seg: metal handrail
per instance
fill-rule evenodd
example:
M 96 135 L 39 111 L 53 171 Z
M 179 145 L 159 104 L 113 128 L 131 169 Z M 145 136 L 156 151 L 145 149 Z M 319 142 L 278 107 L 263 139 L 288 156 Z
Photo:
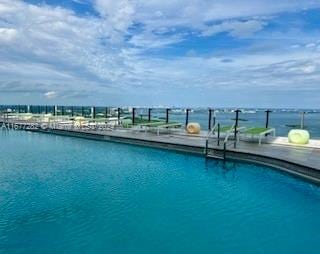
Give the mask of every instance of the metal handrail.
M 205 149 L 205 153 L 206 157 L 208 155 L 209 145 L 209 140 L 212 135 L 213 137 L 214 132 L 217 131 L 217 145 L 220 146 L 220 124 L 218 123 L 216 124 L 215 124 L 213 128 L 209 131 L 207 136 L 206 139 Z M 231 130 L 228 130 L 227 134 L 223 141 L 223 157 L 225 161 L 226 153 L 227 144 L 228 142 L 230 137 L 233 133 L 234 127 L 235 129 L 235 124 L 233 124 L 230 129 Z
M 208 155 L 209 141 L 210 136 L 213 135 L 213 134 L 215 130 L 218 126 L 218 124 L 215 124 L 208 132 L 207 136 L 206 137 L 205 152 L 206 157 Z
M 224 140 L 223 145 L 223 159 L 225 162 L 226 158 L 226 155 L 227 147 L 229 138 L 233 132 L 232 131 L 233 128 L 235 128 L 235 123 L 230 129 L 230 130 L 227 134 Z
M 235 126 L 235 124 L 233 124 L 230 129 L 227 133 L 226 138 L 225 136 L 224 143 L 226 143 L 227 142 L 230 136 L 233 132 L 232 132 Z
M 211 131 L 210 129 L 207 135 L 207 139 L 213 134 L 215 130 L 218 126 L 218 124 L 216 124 L 212 127 L 214 128 L 211 128 Z

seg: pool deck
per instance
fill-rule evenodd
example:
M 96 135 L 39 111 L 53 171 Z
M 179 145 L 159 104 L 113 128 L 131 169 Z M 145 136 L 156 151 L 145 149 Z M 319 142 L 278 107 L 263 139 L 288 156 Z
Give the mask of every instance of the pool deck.
M 320 140 L 311 140 L 309 144 L 301 146 L 290 144 L 285 137 L 269 137 L 265 142 L 260 145 L 256 142 L 252 142 L 252 140 L 240 140 L 235 148 L 231 145 L 227 147 L 226 154 L 227 159 L 231 159 L 246 161 L 268 165 L 310 180 L 319 184 L 320 182 Z M 186 152 L 202 155 L 205 155 L 205 151 L 207 136 L 207 132 L 203 132 L 199 135 L 187 135 L 184 130 L 175 131 L 168 133 L 162 133 L 159 135 L 156 133 L 140 131 L 135 131 L 128 129 L 100 130 L 68 129 L 48 129 L 37 128 L 28 130 L 30 131 L 77 137 L 105 141 L 119 142 L 123 143 L 147 146 Z M 209 148 L 221 154 L 223 150 L 223 145 L 217 146 L 215 139 L 209 144 Z M 22 124 L 17 122 L 13 122 L 16 124 Z

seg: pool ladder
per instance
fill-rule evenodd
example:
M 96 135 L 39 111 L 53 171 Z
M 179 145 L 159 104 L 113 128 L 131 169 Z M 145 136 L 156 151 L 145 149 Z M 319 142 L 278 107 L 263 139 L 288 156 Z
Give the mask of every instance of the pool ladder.
M 206 158 L 211 158 L 226 161 L 227 149 L 228 146 L 233 145 L 236 147 L 237 139 L 237 130 L 235 129 L 235 125 L 232 126 L 224 138 L 221 138 L 220 125 L 218 122 L 208 133 L 206 140 L 205 149 L 205 154 Z M 229 140 L 230 136 L 234 138 L 234 140 Z M 210 147 L 211 142 L 212 143 L 213 143 L 212 147 Z M 234 132 L 231 130 L 235 130 Z M 216 144 L 214 144 L 215 142 L 216 140 Z M 221 146 L 221 142 L 222 140 L 222 144 Z M 214 135 L 217 134 L 216 136 Z

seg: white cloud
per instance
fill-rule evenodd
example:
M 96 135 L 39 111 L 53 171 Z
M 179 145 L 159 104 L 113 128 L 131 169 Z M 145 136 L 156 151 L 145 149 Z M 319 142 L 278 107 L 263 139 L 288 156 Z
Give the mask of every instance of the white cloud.
M 202 35 L 207 36 L 211 36 L 218 33 L 223 32 L 229 32 L 232 36 L 239 37 L 246 37 L 251 35 L 263 29 L 263 27 L 266 23 L 264 21 L 258 20 L 250 20 L 246 21 L 227 21 L 220 24 L 210 26 L 209 25 L 207 29 L 202 32 Z
M 304 46 L 307 48 L 312 48 L 316 47 L 316 44 L 314 43 L 310 43 Z
M 303 73 L 308 74 L 314 73 L 316 70 L 316 66 L 312 65 L 308 65 L 303 67 L 302 68 Z
M 297 49 L 301 47 L 301 45 L 295 44 L 293 45 L 291 45 L 290 48 L 295 49 Z
M 140 34 L 134 35 L 129 41 L 130 44 L 144 49 L 157 48 L 161 48 L 183 41 L 183 35 L 179 34 L 174 34 L 170 36 L 163 35 L 157 35 L 149 31 L 147 31 Z
M 134 7 L 131 0 L 116 0 L 118 1 L 110 0 L 96 0 L 96 8 L 100 14 L 105 20 L 107 24 L 107 25 L 111 25 L 116 31 L 125 32 L 126 32 L 128 28 L 132 25 L 133 21 Z
M 10 42 L 15 39 L 17 35 L 17 31 L 15 29 L 11 28 L 1 28 L 0 26 L 0 44 L 1 42 L 6 43 Z
M 56 97 L 57 95 L 58 94 L 54 91 L 50 91 L 48 92 L 47 92 L 43 95 L 48 99 L 52 99 Z
M 115 30 L 125 32 L 133 24 L 139 24 L 142 28 L 142 33 L 137 35 L 140 39 L 134 39 L 134 45 L 143 47 L 145 40 L 141 39 L 145 35 L 150 38 L 150 31 L 154 36 L 160 31 L 174 29 L 185 28 L 204 35 L 212 35 L 221 32 L 229 32 L 232 36 L 241 37 L 247 37 L 260 30 L 266 25 L 266 20 L 268 16 L 283 12 L 302 10 L 310 8 L 320 7 L 320 2 L 315 0 L 306 1 L 292 0 L 284 0 L 280 1 L 270 0 L 262 0 L 254 2 L 251 0 L 217 0 L 213 1 L 203 0 L 174 0 L 170 1 L 156 0 L 149 1 L 141 0 L 95 0 L 95 8 Z M 157 36 L 158 41 L 163 40 L 162 36 Z M 142 45 L 137 45 L 137 41 L 142 41 Z M 211 25 L 207 25 L 213 22 L 219 24 Z M 170 33 L 165 37 L 171 37 Z
M 94 101 L 105 97 L 123 99 L 124 94 L 130 95 L 157 93 L 162 90 L 166 91 L 189 87 L 203 89 L 237 89 L 249 87 L 265 89 L 279 87 L 299 89 L 297 84 L 305 83 L 305 87 L 319 81 L 319 56 L 313 47 L 306 47 L 307 43 L 313 43 L 311 39 L 307 42 L 283 43 L 287 51 L 266 52 L 247 47 L 243 52 L 223 50 L 202 56 L 197 55 L 198 49 L 190 49 L 185 57 L 162 58 L 144 54 L 148 49 L 162 49 L 183 41 L 190 37 L 211 36 L 221 32 L 226 32 L 235 37 L 249 37 L 262 30 L 268 21 L 265 16 L 273 15 L 283 11 L 292 11 L 320 6 L 319 1 L 275 0 L 262 0 L 257 3 L 247 0 L 232 1 L 228 0 L 208 1 L 175 0 L 169 1 L 152 0 L 145 1 L 139 0 L 95 0 L 95 7 L 100 16 L 80 15 L 71 10 L 42 4 L 34 5 L 19 0 L 0 0 L 0 90 L 8 92 L 28 92 L 35 91 L 45 98 L 58 99 L 57 95 L 67 98 L 80 98 L 89 94 Z M 258 48 L 266 45 L 258 44 Z M 302 45 L 297 47 L 287 45 Z
M 12 57 L 17 58 L 14 63 L 21 66 L 27 61 L 41 65 L 46 65 L 54 72 L 60 72 L 78 76 L 81 73 L 82 78 L 113 80 L 121 73 L 121 64 L 116 64 L 123 62 L 120 52 L 121 48 L 117 45 L 110 43 L 107 38 L 113 33 L 101 20 L 93 17 L 78 17 L 72 11 L 60 8 L 55 8 L 48 6 L 38 6 L 27 4 L 21 1 L 16 1 L 0 0 L 1 4 L 11 8 L 4 8 L 6 11 L 1 14 L 0 26 L 10 26 L 15 28 L 2 28 L 1 33 L 6 35 L 6 40 L 10 39 L 12 43 L 0 49 L 1 56 L 2 61 L 10 62 Z M 16 35 L 18 30 L 18 38 Z M 16 40 L 12 41 L 14 37 Z
M 88 2 L 88 0 L 70 0 L 72 1 L 79 4 L 87 4 Z
M 196 1 L 192 0 L 174 0 L 170 1 L 154 0 L 150 1 L 138 0 L 132 0 L 136 10 L 135 20 L 145 23 L 148 26 L 156 26 L 179 25 L 191 27 L 201 26 L 205 22 L 262 15 L 269 15 L 285 11 L 293 11 L 320 6 L 319 2 L 315 0 L 306 1 L 294 0 L 284 0 L 280 1 L 270 0 L 261 0 L 253 2 L 252 0 L 217 0 L 213 1 L 205 0 L 200 0 Z M 96 0 L 98 3 L 104 0 Z
M 3 1 L 0 2 L 0 14 L 2 14 L 8 12 L 9 12 L 15 9 L 15 4 L 16 4 L 14 1 L 12 5 L 7 4 L 10 2 L 8 1 L 3 0 Z

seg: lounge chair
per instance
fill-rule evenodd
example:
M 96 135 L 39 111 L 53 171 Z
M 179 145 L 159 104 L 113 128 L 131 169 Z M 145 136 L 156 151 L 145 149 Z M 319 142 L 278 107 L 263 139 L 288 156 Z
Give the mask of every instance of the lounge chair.
M 103 118 L 91 119 L 89 120 L 87 125 L 88 129 L 93 130 L 112 130 L 116 128 L 116 127 L 120 127 L 123 125 L 123 121 L 120 117 L 120 119 L 112 117 L 108 118 Z
M 181 123 L 170 123 L 166 124 L 160 125 L 156 127 L 157 133 L 157 135 L 159 135 L 161 130 L 169 130 L 179 128 L 182 126 Z
M 180 123 L 174 123 L 156 122 L 151 122 L 149 123 L 145 123 L 137 125 L 132 129 L 135 130 L 141 131 L 141 130 L 145 131 L 145 133 L 149 131 L 156 131 L 157 135 L 159 135 L 161 130 L 169 130 L 173 128 L 178 128 L 182 126 Z
M 228 136 L 234 133 L 235 128 L 235 124 L 228 126 L 220 126 L 219 133 L 220 131 L 220 137 L 224 137 L 228 135 Z M 218 124 L 216 124 L 211 130 L 208 135 L 209 136 L 213 134 L 218 134 Z M 242 126 L 238 126 L 237 129 L 238 133 L 246 128 Z M 239 140 L 239 135 L 238 138 Z
M 53 126 L 53 128 L 58 129 L 73 129 L 74 123 L 73 121 L 69 120 L 64 120 L 62 121 L 58 121 L 53 123 L 53 125 L 50 124 L 50 126 Z
M 165 124 L 165 122 L 147 122 L 149 123 L 145 123 L 134 125 L 132 128 L 133 131 L 142 131 L 146 132 L 151 129 Z
M 260 146 L 263 138 L 267 136 L 269 134 L 273 134 L 271 135 L 275 136 L 275 129 L 273 128 L 255 127 L 250 127 L 252 128 L 247 128 L 243 130 L 240 131 L 240 134 L 246 136 L 251 136 L 251 138 L 258 137 L 259 143 Z

